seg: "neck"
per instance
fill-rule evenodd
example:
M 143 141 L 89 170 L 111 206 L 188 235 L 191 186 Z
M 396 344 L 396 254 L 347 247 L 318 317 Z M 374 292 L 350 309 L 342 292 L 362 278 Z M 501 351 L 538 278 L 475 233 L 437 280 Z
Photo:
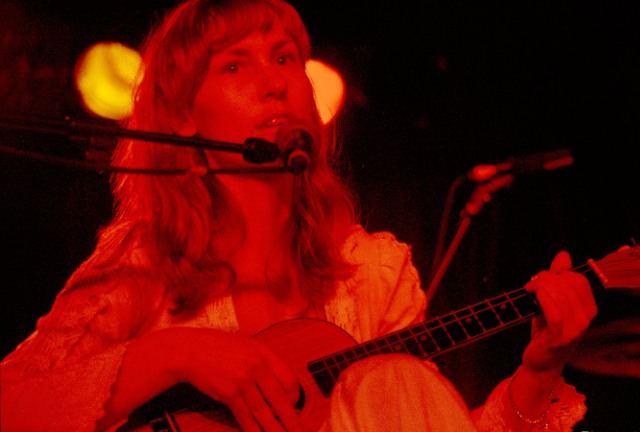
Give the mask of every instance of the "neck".
M 244 223 L 244 240 L 239 247 L 231 249 L 230 255 L 226 258 L 236 271 L 237 285 L 264 285 L 266 271 L 271 267 L 281 265 L 287 242 L 287 232 L 289 225 L 292 206 L 292 198 L 293 176 L 289 174 L 261 174 L 259 175 L 244 175 L 220 176 L 220 180 L 230 197 L 231 196 L 235 206 L 239 209 Z M 237 239 L 232 233 L 231 238 Z

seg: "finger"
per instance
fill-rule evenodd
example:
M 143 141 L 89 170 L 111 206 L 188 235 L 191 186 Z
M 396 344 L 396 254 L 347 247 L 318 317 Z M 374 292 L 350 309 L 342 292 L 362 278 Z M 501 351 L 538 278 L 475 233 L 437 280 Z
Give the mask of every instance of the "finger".
M 271 406 L 272 410 L 283 425 L 287 431 L 294 431 L 301 430 L 299 419 L 285 388 L 282 385 L 272 374 L 264 377 L 258 381 L 259 388 L 264 398 Z
M 270 369 L 274 374 L 269 377 L 275 377 L 280 387 L 286 394 L 290 405 L 295 405 L 298 401 L 300 397 L 300 383 L 297 376 L 293 371 L 289 364 L 285 362 L 277 355 L 269 349 L 264 349 L 264 355 L 269 364 Z
M 579 294 L 571 283 L 567 273 L 564 273 L 556 277 L 555 285 L 548 286 L 547 292 L 552 298 L 560 313 L 560 322 L 562 334 L 559 343 L 564 343 L 574 339 L 586 328 L 588 321 L 583 312 L 582 303 Z
M 566 273 L 566 276 L 569 280 L 572 288 L 576 293 L 579 298 L 582 309 L 586 316 L 591 320 L 596 316 L 598 310 L 593 291 L 586 277 L 578 273 Z
M 552 262 L 550 267 L 550 271 L 554 273 L 558 273 L 565 270 L 569 270 L 572 266 L 572 262 L 571 257 L 569 253 L 565 251 L 560 251 L 554 258 Z
M 226 402 L 227 407 L 231 410 L 242 431 L 247 432 L 262 432 L 263 430 L 254 417 L 251 411 L 247 405 L 243 397 L 239 396 Z
M 585 277 L 577 273 L 565 270 L 556 275 L 551 272 L 541 272 L 531 284 L 537 295 L 546 297 L 550 300 L 544 304 L 548 307 L 550 301 L 555 302 L 555 307 L 560 313 L 559 319 L 563 320 L 572 333 L 584 331 L 597 313 L 597 306 L 590 286 Z M 551 309 L 543 310 L 548 320 L 555 320 L 556 316 Z M 569 264 L 566 260 L 564 264 Z
M 525 285 L 525 289 L 530 292 L 536 292 L 540 285 L 541 287 L 539 278 L 543 277 L 544 278 L 547 273 L 557 274 L 563 271 L 571 270 L 572 262 L 571 257 L 569 253 L 565 251 L 561 251 L 556 254 L 553 260 L 548 271 L 544 270 L 533 276 L 529 282 Z
M 550 332 L 555 335 L 560 333 L 562 329 L 562 320 L 563 312 L 561 308 L 561 304 L 551 290 L 547 288 L 547 285 L 551 276 L 549 273 L 540 273 L 538 277 L 527 284 L 535 293 L 543 314 L 545 327 Z
M 532 293 L 536 293 L 537 291 L 545 286 L 545 283 L 551 275 L 550 271 L 544 269 L 535 275 L 525 284 L 524 288 L 528 291 Z
M 266 431 L 283 431 L 285 430 L 277 418 L 270 401 L 268 400 L 260 390 L 257 385 L 253 385 L 243 392 L 243 397 L 247 406 L 260 426 Z
M 564 272 L 557 276 L 546 271 L 531 284 L 536 286 L 536 294 L 545 319 L 547 334 L 553 338 L 552 345 L 562 345 L 570 343 L 580 335 L 589 325 L 594 315 L 593 307 L 588 299 L 583 299 L 584 291 L 583 281 L 578 274 L 570 272 Z
M 275 432 L 284 432 L 283 428 L 274 416 L 273 412 L 261 393 L 255 385 L 250 385 L 235 398 L 226 404 L 231 410 L 240 426 L 242 431 L 260 432 L 264 431 Z

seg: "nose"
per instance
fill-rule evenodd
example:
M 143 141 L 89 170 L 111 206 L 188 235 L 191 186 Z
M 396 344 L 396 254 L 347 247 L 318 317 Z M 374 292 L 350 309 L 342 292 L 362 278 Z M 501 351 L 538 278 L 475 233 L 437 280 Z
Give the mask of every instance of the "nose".
M 265 68 L 263 71 L 263 96 L 266 98 L 271 98 L 282 99 L 287 95 L 288 85 L 286 78 L 278 71 L 273 68 Z

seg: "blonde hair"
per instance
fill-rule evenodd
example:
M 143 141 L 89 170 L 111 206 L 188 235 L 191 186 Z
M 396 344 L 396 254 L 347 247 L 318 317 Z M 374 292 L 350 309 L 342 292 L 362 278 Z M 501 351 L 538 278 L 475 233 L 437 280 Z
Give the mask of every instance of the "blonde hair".
M 201 177 L 192 173 L 176 176 L 121 173 L 112 176 L 115 211 L 114 220 L 100 231 L 98 245 L 90 258 L 74 276 L 75 285 L 80 285 L 96 272 L 116 273 L 125 267 L 147 268 L 157 279 L 158 273 L 176 304 L 175 314 L 195 312 L 210 295 L 221 294 L 233 284 L 234 272 L 217 254 L 212 239 L 228 220 L 234 220 L 234 208 L 221 191 L 215 176 Z M 152 30 L 143 45 L 143 71 L 136 94 L 133 114 L 123 125 L 136 130 L 173 133 L 188 112 L 206 73 L 211 55 L 257 30 L 268 31 L 277 19 L 282 23 L 287 33 L 297 45 L 303 60 L 309 60 L 311 51 L 308 33 L 296 10 L 283 0 L 189 0 L 170 10 Z M 312 150 L 310 167 L 295 178 L 293 214 L 290 221 L 288 263 L 294 278 L 305 283 L 299 288 L 314 301 L 324 300 L 331 294 L 335 281 L 350 275 L 350 267 L 343 259 L 340 248 L 358 220 L 354 195 L 337 171 L 339 160 L 339 149 L 331 133 L 317 121 L 322 140 Z M 119 143 L 113 158 L 113 165 L 137 168 L 174 169 L 204 165 L 203 155 L 198 149 L 126 139 Z

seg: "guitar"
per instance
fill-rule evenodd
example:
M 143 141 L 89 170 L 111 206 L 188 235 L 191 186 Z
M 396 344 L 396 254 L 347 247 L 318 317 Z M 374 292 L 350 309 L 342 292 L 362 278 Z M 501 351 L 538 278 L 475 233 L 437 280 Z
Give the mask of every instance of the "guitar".
M 327 416 L 329 396 L 342 371 L 353 363 L 370 356 L 389 353 L 406 353 L 425 360 L 432 358 L 530 320 L 542 312 L 535 298 L 522 287 L 436 318 L 360 344 L 339 327 L 322 320 L 302 318 L 277 323 L 254 336 L 268 345 L 293 367 L 301 382 L 301 398 L 297 407 L 300 419 L 306 430 L 317 430 Z M 123 422 L 110 428 L 105 432 L 208 431 L 241 431 L 231 412 L 224 404 L 212 400 L 188 384 L 179 384 L 138 409 Z M 584 273 L 590 280 L 592 287 L 611 288 L 640 288 L 640 245 L 622 248 L 597 261 L 592 260 L 572 270 Z

